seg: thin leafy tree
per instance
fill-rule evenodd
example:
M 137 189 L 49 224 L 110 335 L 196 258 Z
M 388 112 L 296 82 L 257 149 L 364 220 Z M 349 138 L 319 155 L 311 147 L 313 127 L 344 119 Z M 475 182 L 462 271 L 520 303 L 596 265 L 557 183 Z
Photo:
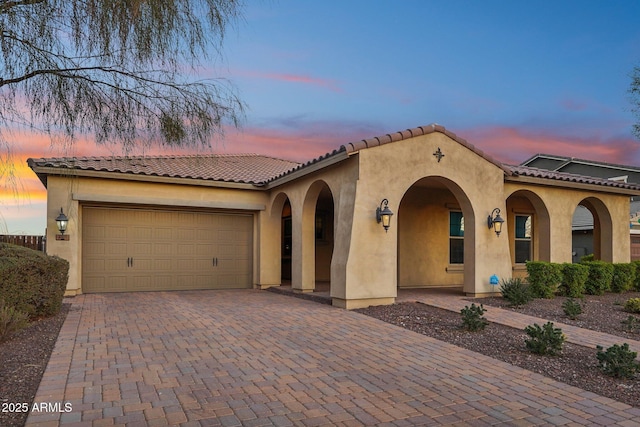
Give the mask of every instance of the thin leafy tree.
M 52 142 L 71 145 L 80 137 L 94 137 L 96 142 L 121 145 L 125 154 L 136 148 L 158 144 L 164 146 L 209 146 L 214 137 L 223 135 L 225 125 L 238 125 L 243 116 L 244 106 L 232 84 L 224 79 L 198 77 L 221 59 L 225 34 L 242 17 L 242 0 L 0 0 L 0 141 L 9 153 L 11 148 L 7 135 L 13 128 L 40 131 L 52 137 Z
M 636 138 L 640 139 L 640 66 L 636 66 L 631 75 L 632 81 L 629 90 L 630 98 L 632 106 L 632 111 L 637 118 L 638 122 L 633 125 L 633 132 Z

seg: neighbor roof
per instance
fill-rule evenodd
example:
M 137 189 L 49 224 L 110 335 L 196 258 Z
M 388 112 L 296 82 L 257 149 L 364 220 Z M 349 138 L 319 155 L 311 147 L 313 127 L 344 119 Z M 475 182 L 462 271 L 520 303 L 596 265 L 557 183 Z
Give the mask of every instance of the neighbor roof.
M 599 185 L 609 187 L 631 190 L 636 191 L 640 191 L 640 185 L 632 183 L 628 183 L 621 181 L 616 181 L 609 179 L 592 177 L 584 175 L 553 171 L 524 166 L 507 166 L 511 171 L 514 178 L 520 176 L 555 180 L 582 184 Z
M 27 159 L 28 165 L 37 172 L 40 179 L 46 187 L 46 173 L 42 173 L 41 168 L 51 168 L 84 171 L 96 171 L 151 176 L 194 179 L 253 184 L 261 184 L 273 177 L 299 166 L 296 162 L 255 154 L 220 154 L 214 155 L 168 156 L 102 157 L 52 158 Z
M 538 153 L 525 161 L 520 166 L 526 166 L 533 167 L 561 172 L 565 172 L 608 178 L 625 175 L 629 175 L 629 180 L 636 183 L 640 182 L 640 167 L 628 165 L 617 164 L 577 158 Z

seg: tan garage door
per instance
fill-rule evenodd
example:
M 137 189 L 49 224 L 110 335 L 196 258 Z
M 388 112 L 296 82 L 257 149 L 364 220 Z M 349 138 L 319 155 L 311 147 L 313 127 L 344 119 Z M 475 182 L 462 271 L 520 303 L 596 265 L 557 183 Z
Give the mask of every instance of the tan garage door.
M 144 209 L 133 209 L 85 206 L 83 210 L 82 245 L 83 260 L 82 292 L 115 292 L 169 290 L 249 288 L 252 284 L 252 216 L 248 215 Z

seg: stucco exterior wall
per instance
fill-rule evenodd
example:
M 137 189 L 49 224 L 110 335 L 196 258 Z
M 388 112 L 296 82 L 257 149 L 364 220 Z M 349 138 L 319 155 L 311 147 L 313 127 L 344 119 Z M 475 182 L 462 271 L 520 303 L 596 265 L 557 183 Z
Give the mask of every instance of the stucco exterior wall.
M 533 192 L 538 197 L 548 211 L 549 217 L 549 253 L 538 252 L 539 259 L 556 263 L 572 262 L 572 220 L 575 209 L 581 203 L 593 205 L 598 217 L 601 231 L 602 251 L 600 259 L 611 262 L 629 262 L 630 257 L 629 222 L 629 207 L 630 199 L 628 195 L 620 194 L 611 194 L 580 188 L 573 188 L 568 184 L 562 187 L 552 186 L 545 186 L 512 182 L 505 182 L 505 197 L 522 190 Z M 539 235 L 537 239 L 543 239 L 547 237 Z
M 287 198 L 291 205 L 292 227 L 292 288 L 304 292 L 313 291 L 316 280 L 331 280 L 331 297 L 344 300 L 346 284 L 344 269 L 349 254 L 350 228 L 352 217 L 353 194 L 349 189 L 354 187 L 357 180 L 358 164 L 355 159 L 346 159 L 338 164 L 324 168 L 319 171 L 270 189 L 270 199 L 265 217 L 269 222 L 263 226 L 263 244 L 261 252 L 263 265 L 269 265 L 268 269 L 261 270 L 261 285 L 266 286 L 280 283 L 281 266 L 281 222 L 282 208 Z M 327 239 L 333 241 L 315 242 L 315 221 L 316 205 L 320 192 L 327 187 L 333 199 L 333 222 Z M 328 265 L 330 257 L 330 272 L 324 269 Z M 319 265 L 325 267 L 319 271 L 315 270 Z
M 182 207 L 195 210 L 206 209 L 228 209 L 254 213 L 254 283 L 258 282 L 259 258 L 258 252 L 260 236 L 258 231 L 268 197 L 264 192 L 229 188 L 218 188 L 161 183 L 78 177 L 67 177 L 49 176 L 47 188 L 47 252 L 52 255 L 57 255 L 68 260 L 70 264 L 69 279 L 67 287 L 67 295 L 73 295 L 81 292 L 82 265 L 82 206 L 88 203 L 99 204 L 119 201 L 118 206 L 131 203 L 159 207 Z M 56 241 L 57 228 L 54 221 L 62 207 L 69 220 L 67 231 L 69 241 Z
M 347 299 L 368 301 L 377 298 L 395 298 L 397 286 L 398 221 L 404 219 L 399 215 L 394 215 L 387 234 L 375 220 L 375 209 L 383 198 L 388 198 L 391 211 L 398 212 L 399 204 L 408 189 L 418 181 L 426 177 L 434 178 L 454 195 L 462 210 L 465 218 L 465 240 L 464 291 L 470 294 L 479 294 L 493 292 L 488 278 L 494 274 L 504 278 L 511 275 L 508 240 L 498 236 L 487 227 L 487 217 L 495 207 L 505 210 L 504 187 L 504 171 L 440 132 L 426 135 L 366 149 L 358 152 L 360 168 L 356 197 L 350 252 L 362 256 L 350 256 L 347 268 Z M 439 147 L 445 156 L 439 163 L 433 154 Z M 420 252 L 421 244 L 416 245 L 415 251 Z M 477 262 L 478 254 L 482 255 L 482 262 Z
M 440 286 L 464 286 L 464 273 L 462 264 L 450 264 L 449 255 L 449 215 L 451 211 L 461 211 L 460 207 L 453 193 L 447 189 L 429 188 L 412 188 L 405 193 L 398 211 L 398 288 Z

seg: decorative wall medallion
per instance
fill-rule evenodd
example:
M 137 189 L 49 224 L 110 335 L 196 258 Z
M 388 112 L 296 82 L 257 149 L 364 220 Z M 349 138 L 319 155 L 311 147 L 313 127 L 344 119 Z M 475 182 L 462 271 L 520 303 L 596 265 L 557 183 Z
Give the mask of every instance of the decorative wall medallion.
M 438 163 L 445 156 L 442 152 L 439 146 L 437 150 L 433 154 L 437 159 Z

